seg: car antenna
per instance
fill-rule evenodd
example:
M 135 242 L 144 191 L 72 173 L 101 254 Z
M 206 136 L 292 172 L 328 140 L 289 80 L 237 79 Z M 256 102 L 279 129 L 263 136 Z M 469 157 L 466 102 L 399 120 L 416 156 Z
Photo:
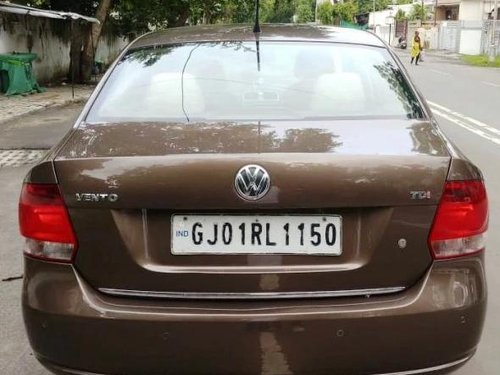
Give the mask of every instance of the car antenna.
M 261 31 L 260 25 L 259 23 L 259 19 L 260 1 L 258 0 L 256 0 L 255 13 L 255 22 L 253 30 L 254 33 L 260 33 Z
M 257 64 L 258 70 L 260 73 L 261 68 L 260 67 L 260 51 L 259 34 L 261 30 L 259 22 L 259 15 L 260 1 L 256 0 L 255 13 L 255 22 L 253 30 L 256 39 L 257 59 Z

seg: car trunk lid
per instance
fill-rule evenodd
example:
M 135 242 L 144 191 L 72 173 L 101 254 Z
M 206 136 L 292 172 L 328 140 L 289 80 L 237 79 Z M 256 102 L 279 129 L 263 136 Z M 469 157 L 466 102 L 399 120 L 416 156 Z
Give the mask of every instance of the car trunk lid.
M 122 124 L 84 125 L 77 129 L 59 152 L 55 162 L 56 173 L 78 238 L 79 249 L 74 266 L 90 284 L 104 292 L 145 296 L 228 298 L 368 294 L 400 290 L 413 284 L 423 275 L 432 262 L 427 246 L 427 237 L 447 173 L 450 159 L 444 143 L 430 123 L 411 120 L 337 121 L 186 124 Z M 267 254 L 222 254 L 172 255 L 172 215 L 282 215 L 315 215 L 321 218 L 341 216 L 341 255 Z M 246 164 L 257 164 L 266 169 L 272 180 L 269 192 L 256 202 L 243 199 L 234 190 L 235 173 Z

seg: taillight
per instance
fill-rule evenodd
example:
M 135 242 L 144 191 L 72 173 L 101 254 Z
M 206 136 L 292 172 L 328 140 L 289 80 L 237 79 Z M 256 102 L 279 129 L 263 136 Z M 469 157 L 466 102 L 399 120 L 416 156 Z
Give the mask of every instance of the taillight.
M 437 210 L 429 238 L 429 244 L 435 259 L 443 259 L 469 255 L 483 250 L 485 246 L 485 236 L 488 225 L 488 204 L 486 191 L 483 181 L 477 180 L 472 180 L 468 181 L 450 181 L 446 182 L 443 195 Z
M 26 238 L 24 253 L 28 256 L 52 261 L 69 262 L 72 260 L 77 247 L 76 238 L 61 194 L 57 185 L 53 184 L 28 184 L 23 185 L 20 199 L 19 208 L 19 221 L 21 234 Z

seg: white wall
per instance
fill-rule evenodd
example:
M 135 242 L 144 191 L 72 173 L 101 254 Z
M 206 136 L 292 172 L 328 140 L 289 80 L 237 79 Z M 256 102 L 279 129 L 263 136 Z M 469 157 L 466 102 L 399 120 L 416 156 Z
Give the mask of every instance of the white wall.
M 397 13 L 398 9 L 402 9 L 406 14 L 410 13 L 413 6 L 412 4 L 405 4 L 401 5 L 393 5 L 391 9 L 381 10 L 383 11 L 371 12 L 369 15 L 369 19 L 368 26 L 371 27 L 375 26 L 373 31 L 387 43 L 389 43 L 389 39 L 391 45 L 397 45 L 397 38 L 395 34 L 395 21 L 392 17 Z M 387 22 L 388 21 L 392 22 L 391 27 Z
M 96 51 L 95 58 L 98 61 L 103 61 L 107 65 L 111 64 L 114 60 L 119 54 L 123 48 L 127 46 L 129 43 L 126 39 L 115 37 L 117 38 L 102 38 L 99 43 Z
M 460 4 L 459 13 L 459 20 L 467 21 L 482 20 L 485 18 L 484 11 L 484 6 L 483 1 L 477 0 L 462 0 Z
M 462 29 L 460 36 L 460 48 L 459 53 L 464 54 L 475 55 L 479 55 L 481 52 L 481 44 L 482 30 L 468 30 Z
M 49 21 L 48 19 L 35 17 L 29 17 L 29 26 L 30 32 L 27 31 L 23 16 L 5 18 L 0 16 L 0 53 L 23 52 L 29 52 L 28 36 L 31 32 L 33 45 L 31 52 L 35 53 L 39 56 L 33 63 L 33 68 L 38 81 L 42 82 L 46 82 L 59 79 L 66 76 L 69 70 L 70 60 L 70 45 L 69 40 L 63 40 L 52 31 L 51 22 L 61 22 L 60 26 L 69 28 L 69 24 L 65 21 Z M 109 63 L 117 56 L 119 52 L 128 42 L 120 38 L 115 38 L 109 39 L 105 37 L 100 40 L 96 55 L 96 59 Z M 12 20 L 17 18 L 19 21 L 12 22 Z
M 423 27 L 418 28 L 418 30 L 422 38 L 424 44 L 424 48 L 427 49 L 437 49 L 438 47 L 439 33 L 439 29 L 440 28 L 432 26 L 434 27 L 430 27 L 422 28 Z
M 381 10 L 383 11 L 371 12 L 369 14 L 369 21 L 368 25 L 370 26 L 377 25 L 381 25 L 385 26 L 387 17 L 393 16 L 397 13 L 398 9 L 402 9 L 406 14 L 410 13 L 413 6 L 412 4 L 405 4 L 401 5 L 393 5 L 391 9 Z
M 39 56 L 33 63 L 34 72 L 39 81 L 47 81 L 55 77 L 61 77 L 68 71 L 69 65 L 69 43 L 65 43 L 55 37 L 50 29 L 48 22 L 40 19 L 31 19 L 29 25 L 39 32 L 38 33 L 32 32 L 33 47 L 31 52 L 35 53 Z M 28 34 L 23 21 L 17 22 L 9 21 L 9 24 L 4 27 L 0 26 L 0 53 L 23 52 L 29 52 L 28 43 Z M 24 18 L 19 17 L 20 21 Z
M 438 49 L 439 31 L 439 27 L 427 25 L 424 27 L 420 26 L 420 22 L 409 22 L 407 32 L 408 48 L 411 48 L 412 42 L 414 35 L 415 31 L 418 31 L 422 41 L 424 45 L 424 49 Z
M 394 44 L 394 32 L 393 27 L 378 25 L 375 28 L 375 33 L 382 39 L 387 43 L 389 43 L 389 38 L 391 39 L 390 41 L 391 45 Z

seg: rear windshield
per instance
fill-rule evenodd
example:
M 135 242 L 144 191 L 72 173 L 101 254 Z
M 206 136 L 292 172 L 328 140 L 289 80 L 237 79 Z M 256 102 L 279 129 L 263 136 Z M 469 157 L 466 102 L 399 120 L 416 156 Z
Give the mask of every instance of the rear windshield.
M 94 104 L 86 119 L 89 123 L 108 122 L 251 120 L 285 120 L 355 118 L 421 118 L 423 114 L 416 97 L 390 55 L 384 48 L 331 43 L 267 42 L 240 42 L 194 43 L 143 48 L 130 51 L 118 64 Z

